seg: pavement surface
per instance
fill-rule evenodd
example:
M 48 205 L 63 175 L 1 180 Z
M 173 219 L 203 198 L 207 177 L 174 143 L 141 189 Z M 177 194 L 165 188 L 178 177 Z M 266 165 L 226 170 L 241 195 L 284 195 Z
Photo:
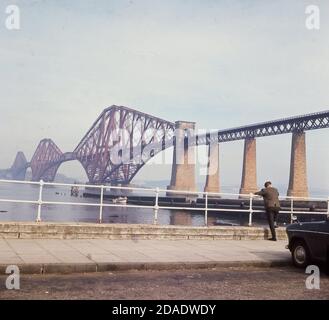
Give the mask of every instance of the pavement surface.
M 249 265 L 256 266 L 289 265 L 291 260 L 289 250 L 285 249 L 286 241 L 280 241 L 274 242 L 266 240 L 145 240 L 111 240 L 101 239 L 79 240 L 35 239 L 0 239 L 0 273 L 4 274 L 7 265 L 18 265 L 22 273 L 64 273 L 121 270 L 148 269 L 163 270 L 173 268 L 203 268 L 221 266 L 234 266 Z
M 81 274 L 59 275 L 54 274 L 48 275 L 20 275 L 20 290 L 6 290 L 5 285 L 6 277 L 0 274 L 0 299 L 22 299 L 26 300 L 33 299 L 87 299 L 152 300 L 219 299 L 253 299 L 266 300 L 277 299 L 281 300 L 302 299 L 329 299 L 329 277 L 322 272 L 319 284 L 319 289 L 306 289 L 306 280 L 309 275 L 304 270 L 295 268 L 291 267 L 273 267 L 269 268 L 249 267 L 233 267 L 191 270 L 151 271 L 140 270 L 136 271 L 122 271 Z

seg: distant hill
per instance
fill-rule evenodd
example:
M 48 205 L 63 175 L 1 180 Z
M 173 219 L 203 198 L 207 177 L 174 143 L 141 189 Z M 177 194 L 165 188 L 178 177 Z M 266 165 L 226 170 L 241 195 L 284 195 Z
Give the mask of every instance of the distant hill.
M 79 180 L 71 177 L 67 177 L 66 175 L 59 173 L 57 173 L 55 178 L 55 182 L 62 183 L 66 183 L 71 184 L 80 182 Z M 30 171 L 28 171 L 26 175 L 26 180 L 30 181 L 32 177 Z
M 79 179 L 76 179 L 71 177 L 67 177 L 66 175 L 58 173 L 56 176 L 55 181 L 55 182 L 62 183 L 66 183 L 71 184 L 80 182 L 79 181 Z M 9 170 L 5 169 L 0 169 L 0 179 L 6 179 L 11 180 L 11 176 Z M 27 181 L 31 181 L 32 177 L 31 171 L 29 169 L 26 174 L 25 179 Z
M 10 177 L 9 170 L 4 169 L 0 169 L 0 179 L 10 179 Z
M 80 183 L 84 184 L 86 182 L 82 182 L 78 180 L 80 179 L 76 179 L 71 177 L 67 177 L 66 175 L 58 173 L 55 178 L 55 182 L 62 183 L 67 183 L 71 184 L 76 183 Z

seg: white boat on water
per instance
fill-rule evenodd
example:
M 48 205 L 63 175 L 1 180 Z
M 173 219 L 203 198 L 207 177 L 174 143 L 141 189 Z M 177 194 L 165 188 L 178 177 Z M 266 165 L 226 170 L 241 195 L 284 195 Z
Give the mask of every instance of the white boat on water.
M 127 197 L 120 197 L 116 198 L 113 198 L 112 201 L 114 204 L 127 204 Z

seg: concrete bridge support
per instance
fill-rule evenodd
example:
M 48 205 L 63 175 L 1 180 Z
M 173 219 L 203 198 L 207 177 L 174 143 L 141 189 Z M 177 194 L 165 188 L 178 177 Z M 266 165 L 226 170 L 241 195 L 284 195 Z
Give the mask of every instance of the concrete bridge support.
M 196 191 L 195 168 L 195 147 L 189 146 L 189 147 L 184 143 L 184 139 L 187 134 L 188 137 L 188 130 L 193 131 L 195 128 L 195 122 L 175 121 L 175 130 L 176 142 L 174 147 L 171 180 L 171 184 L 166 188 L 169 190 L 177 190 Z M 185 196 L 178 193 L 168 191 L 167 194 L 169 196 Z
M 256 155 L 256 138 L 245 138 L 244 150 L 243 165 L 242 177 L 241 181 L 240 194 L 247 194 L 252 193 L 258 190 L 257 185 L 257 178 Z
M 306 197 L 309 195 L 308 190 L 307 178 L 306 159 L 306 153 L 305 132 L 294 132 L 292 135 L 291 156 L 290 169 L 290 174 L 289 185 L 287 193 L 287 196 Z
M 212 192 L 219 193 L 220 191 L 220 187 L 219 166 L 219 145 L 220 144 L 217 143 L 209 145 L 208 154 L 208 164 L 206 181 L 204 191 L 207 192 Z M 212 195 L 208 195 L 211 197 L 218 197 L 220 196 Z

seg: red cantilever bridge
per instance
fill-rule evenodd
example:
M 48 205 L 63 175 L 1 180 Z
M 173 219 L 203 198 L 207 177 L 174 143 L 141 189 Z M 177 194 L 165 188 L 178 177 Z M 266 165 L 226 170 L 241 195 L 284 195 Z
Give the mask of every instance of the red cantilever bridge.
M 118 106 L 111 106 L 103 111 L 76 147 L 73 152 L 63 153 L 51 139 L 42 139 L 29 163 L 22 152 L 18 153 L 14 163 L 10 170 L 12 179 L 24 179 L 27 168 L 31 167 L 33 180 L 53 181 L 60 165 L 67 161 L 77 160 L 81 163 L 87 174 L 90 183 L 97 184 L 103 183 L 118 184 L 125 184 L 129 183 L 145 163 L 158 153 L 175 144 L 175 123 L 170 122 L 126 107 Z M 329 110 L 325 111 L 250 125 L 193 136 L 186 140 L 187 145 L 207 145 L 216 143 L 290 133 L 325 128 L 329 128 Z M 110 156 L 115 152 L 122 158 L 126 161 L 114 161 Z M 124 130 L 125 136 L 119 134 L 120 129 Z

